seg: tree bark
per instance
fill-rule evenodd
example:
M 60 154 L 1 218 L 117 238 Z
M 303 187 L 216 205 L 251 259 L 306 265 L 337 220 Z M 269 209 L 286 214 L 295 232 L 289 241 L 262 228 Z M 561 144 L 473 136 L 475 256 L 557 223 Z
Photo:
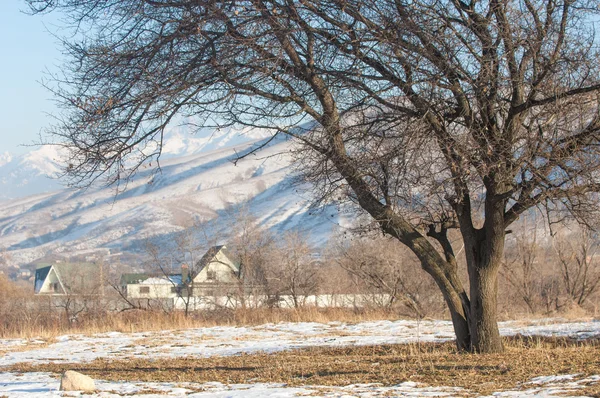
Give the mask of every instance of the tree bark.
M 497 323 L 497 291 L 498 269 L 495 267 L 476 267 L 471 272 L 470 281 L 471 317 L 470 321 L 472 350 L 481 353 L 494 353 L 503 351 L 503 347 Z
M 503 347 L 497 323 L 497 307 L 498 275 L 504 252 L 505 233 L 504 228 L 504 215 L 505 199 L 497 199 L 493 191 L 488 188 L 488 194 L 485 204 L 486 219 L 483 228 L 475 230 L 462 229 L 466 250 L 466 255 L 470 286 L 470 322 L 472 352 L 488 353 L 503 352 Z

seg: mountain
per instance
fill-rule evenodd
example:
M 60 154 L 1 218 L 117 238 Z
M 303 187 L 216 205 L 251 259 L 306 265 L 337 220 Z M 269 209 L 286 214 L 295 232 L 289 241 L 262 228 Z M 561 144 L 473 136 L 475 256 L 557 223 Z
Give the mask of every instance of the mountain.
M 13 195 L 12 199 L 0 202 L 0 246 L 9 252 L 14 262 L 27 263 L 51 254 L 78 255 L 100 250 L 107 252 L 139 252 L 147 239 L 169 239 L 173 234 L 202 222 L 213 220 L 211 233 L 222 235 L 235 208 L 244 207 L 262 224 L 277 233 L 296 228 L 306 232 L 314 243 L 321 244 L 338 228 L 349 224 L 333 205 L 317 213 L 310 209 L 310 194 L 292 183 L 293 177 L 291 142 L 282 138 L 274 140 L 254 154 L 234 164 L 232 160 L 236 153 L 241 153 L 264 143 L 268 140 L 266 131 L 238 131 L 230 129 L 199 136 L 189 136 L 179 132 L 169 134 L 161 161 L 161 169 L 148 168 L 141 171 L 122 192 L 116 193 L 114 187 L 91 187 L 86 190 L 62 189 L 57 181 L 48 179 L 45 175 L 58 172 L 60 159 L 55 148 L 45 147 L 13 159 L 6 155 L 6 164 L 0 164 L 0 176 L 6 176 L 6 197 Z M 34 194 L 22 197 L 21 193 Z
M 13 155 L 8 152 L 0 154 L 0 201 L 55 191 L 60 189 L 64 186 L 58 178 L 61 172 L 61 165 L 64 154 L 58 146 L 47 145 L 19 155 Z M 165 159 L 201 153 L 242 144 L 270 136 L 269 131 L 248 128 L 240 130 L 230 128 L 209 130 L 205 129 L 200 131 L 195 135 L 189 133 L 180 128 L 173 129 L 166 134 L 165 142 L 161 158 Z
M 0 154 L 0 201 L 22 197 L 55 190 L 61 187 L 60 183 L 56 179 L 50 178 L 57 175 L 60 171 L 60 159 L 58 147 L 45 146 L 19 155 L 14 156 L 7 152 Z

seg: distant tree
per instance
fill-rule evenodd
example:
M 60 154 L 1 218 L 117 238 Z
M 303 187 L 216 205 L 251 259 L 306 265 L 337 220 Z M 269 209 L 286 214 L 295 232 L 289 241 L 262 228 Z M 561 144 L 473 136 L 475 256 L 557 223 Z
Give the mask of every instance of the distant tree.
M 368 290 L 386 297 L 381 303 L 388 308 L 399 304 L 409 310 L 409 314 L 418 318 L 422 318 L 429 312 L 432 295 L 432 287 L 428 280 L 424 280 L 422 272 L 414 268 L 417 261 L 405 247 L 399 245 L 397 241 L 386 238 L 359 240 L 339 245 L 334 255 L 334 261 L 351 275 L 356 277 L 354 282 L 369 289 Z
M 239 263 L 238 286 L 237 299 L 243 308 L 249 305 L 246 298 L 250 296 L 254 299 L 251 304 L 257 306 L 262 304 L 258 298 L 265 295 L 268 290 L 268 284 L 266 267 L 275 244 L 274 237 L 270 231 L 259 223 L 258 219 L 245 206 L 235 206 L 228 209 L 229 217 L 228 232 L 226 236 L 227 247 L 235 262 Z
M 146 241 L 147 266 L 161 278 L 171 285 L 171 290 L 175 295 L 178 301 L 182 303 L 185 316 L 189 316 L 194 300 L 194 286 L 193 281 L 200 271 L 200 260 L 206 249 L 203 239 L 198 227 L 192 227 L 173 234 L 172 239 L 167 243 L 155 241 Z M 163 306 L 164 309 L 171 309 Z
M 553 222 L 568 214 L 585 223 L 595 206 L 600 158 L 598 153 L 600 70 L 594 27 L 600 11 L 595 0 L 346 0 L 199 0 L 26 0 L 36 13 L 59 9 L 75 31 L 63 42 L 70 61 L 50 85 L 64 110 L 51 134 L 71 151 L 66 171 L 75 183 L 86 184 L 101 177 L 110 184 L 126 181 L 142 166 L 159 160 L 164 130 L 180 116 L 190 116 L 196 125 L 246 125 L 272 128 L 295 138 L 309 149 L 303 170 L 319 186 L 319 198 L 354 201 L 384 232 L 399 240 L 413 252 L 441 289 L 451 314 L 459 349 L 493 353 L 503 349 L 497 325 L 497 284 L 507 228 L 531 206 L 544 207 Z M 466 293 L 458 273 L 458 263 L 447 231 L 458 228 L 464 242 L 471 294 Z M 309 120 L 304 129 L 295 126 Z
M 538 241 L 538 230 L 544 227 L 534 219 L 529 221 L 525 216 L 518 227 L 519 231 L 515 233 L 513 245 L 505 252 L 505 261 L 501 273 L 512 289 L 512 290 L 526 305 L 529 312 L 534 313 L 538 312 L 538 307 L 542 294 L 542 287 L 545 282 L 543 272 L 544 252 Z
M 314 250 L 305 237 L 298 231 L 290 231 L 281 238 L 276 241 L 277 247 L 270 255 L 271 257 L 267 270 L 267 275 L 271 292 L 275 291 L 277 295 L 289 295 L 295 308 L 304 306 L 307 295 L 316 294 L 318 289 L 320 280 L 318 264 L 313 257 Z
M 599 256 L 600 242 L 596 234 L 590 232 L 585 230 L 579 230 L 571 236 L 556 236 L 553 242 L 553 246 L 558 258 L 558 266 L 562 282 L 563 288 L 569 300 L 580 306 L 584 304 L 590 296 L 600 289 L 600 260 Z
M 73 326 L 77 321 L 80 315 L 88 314 L 100 311 L 104 304 L 102 299 L 104 291 L 105 283 L 99 267 L 87 265 L 83 266 L 73 263 L 68 262 L 60 265 L 64 266 L 60 275 L 60 282 L 63 290 L 58 292 L 57 296 L 50 296 L 55 307 L 60 308 L 64 313 L 65 318 L 69 326 Z

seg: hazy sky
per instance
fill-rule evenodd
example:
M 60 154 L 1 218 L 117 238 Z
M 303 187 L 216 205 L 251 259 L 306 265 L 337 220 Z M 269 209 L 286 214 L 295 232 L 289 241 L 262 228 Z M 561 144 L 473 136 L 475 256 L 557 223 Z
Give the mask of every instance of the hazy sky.
M 36 16 L 26 15 L 22 11 L 26 10 L 26 6 L 22 0 L 0 0 L 0 72 L 0 154 L 6 151 L 20 153 L 29 149 L 18 146 L 22 144 L 29 144 L 37 140 L 42 129 L 52 121 L 46 114 L 56 112 L 50 94 L 40 83 L 45 69 L 56 70 L 61 58 L 61 52 L 56 40 L 48 31 L 56 31 L 59 22 L 56 15 Z

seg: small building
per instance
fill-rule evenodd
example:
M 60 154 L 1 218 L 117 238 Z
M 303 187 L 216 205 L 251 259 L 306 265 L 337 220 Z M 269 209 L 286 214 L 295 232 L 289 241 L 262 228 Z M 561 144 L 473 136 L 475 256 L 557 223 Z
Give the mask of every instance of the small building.
M 88 263 L 58 263 L 40 267 L 35 271 L 34 290 L 35 294 L 65 295 L 70 294 L 81 295 L 98 294 L 103 284 L 100 268 L 97 265 Z
M 133 274 L 122 274 L 120 281 L 121 288 L 128 298 L 135 299 L 158 299 L 175 298 L 179 296 L 178 292 L 181 285 L 181 274 L 173 275 L 148 274 L 140 273 L 135 273 Z

